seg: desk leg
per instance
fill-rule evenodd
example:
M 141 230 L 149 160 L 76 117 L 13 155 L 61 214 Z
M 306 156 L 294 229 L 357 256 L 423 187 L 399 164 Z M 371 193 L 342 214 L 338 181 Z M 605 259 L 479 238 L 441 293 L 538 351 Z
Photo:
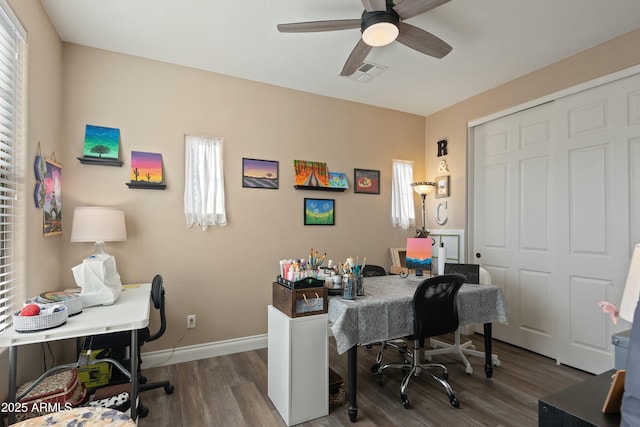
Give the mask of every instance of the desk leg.
M 131 394 L 130 398 L 131 402 L 131 418 L 135 421 L 137 418 L 137 411 L 138 403 L 137 405 L 138 385 L 138 331 L 134 329 L 131 332 L 131 348 L 130 355 L 131 388 Z
M 349 406 L 348 410 L 349 416 L 351 422 L 356 422 L 358 409 L 357 408 L 356 398 L 357 382 L 357 352 L 359 346 L 355 345 L 348 350 L 348 380 L 349 402 Z
M 493 373 L 492 356 L 492 323 L 484 323 L 484 335 L 485 357 L 485 373 L 487 378 L 491 378 Z
M 17 346 L 9 346 L 9 379 L 8 402 L 16 403 L 17 383 L 16 379 L 17 365 Z M 8 424 L 10 425 L 16 423 L 16 413 L 12 410 L 8 415 Z

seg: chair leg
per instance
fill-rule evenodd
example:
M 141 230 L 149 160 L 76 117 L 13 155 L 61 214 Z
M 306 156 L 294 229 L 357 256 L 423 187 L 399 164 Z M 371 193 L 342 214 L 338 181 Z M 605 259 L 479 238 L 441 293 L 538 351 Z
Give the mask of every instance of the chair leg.
M 372 373 L 375 374 L 381 373 L 384 368 L 380 369 L 381 368 L 383 353 L 388 347 L 393 348 L 397 350 L 401 354 L 408 354 L 407 346 L 405 342 L 401 340 L 392 340 L 390 341 L 385 341 L 380 343 L 380 348 L 377 353 L 376 358 L 376 364 L 373 365 L 371 369 Z
M 485 356 L 484 352 L 475 350 L 475 347 L 471 340 L 461 343 L 461 337 L 459 329 L 454 332 L 454 343 L 450 344 L 434 338 L 430 339 L 430 344 L 433 350 L 425 350 L 424 353 L 425 357 L 429 358 L 434 355 L 452 353 L 457 354 L 465 366 L 465 373 L 470 375 L 473 373 L 473 369 L 465 355 L 474 356 L 484 358 Z M 498 367 L 501 363 L 497 355 L 491 354 L 492 362 L 494 366 Z
M 410 380 L 411 380 L 412 376 L 417 375 L 416 372 L 416 368 L 414 365 L 406 374 L 403 379 L 401 383 L 401 392 L 400 394 L 402 403 L 405 408 L 408 409 L 410 405 L 407 395 L 405 392 Z
M 382 352 L 385 346 L 378 352 L 377 362 L 371 370 L 377 377 L 378 383 L 382 386 L 382 381 L 381 376 L 383 371 L 389 368 L 401 369 L 407 371 L 402 380 L 401 385 L 400 396 L 404 407 L 408 409 L 410 405 L 406 392 L 408 386 L 410 381 L 413 376 L 419 376 L 423 370 L 444 388 L 448 396 L 450 404 L 455 408 L 459 408 L 459 403 L 452 389 L 446 380 L 448 373 L 447 369 L 444 365 L 438 364 L 420 364 L 420 354 L 421 350 L 416 340 L 412 351 L 403 350 L 405 357 L 405 363 L 399 363 L 381 364 L 382 358 Z M 431 371 L 436 368 L 440 369 L 444 372 L 442 377 Z

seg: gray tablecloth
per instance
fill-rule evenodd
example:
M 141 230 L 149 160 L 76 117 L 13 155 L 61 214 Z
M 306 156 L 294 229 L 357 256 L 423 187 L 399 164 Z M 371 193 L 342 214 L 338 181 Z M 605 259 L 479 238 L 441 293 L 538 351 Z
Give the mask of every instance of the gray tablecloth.
M 406 278 L 393 275 L 389 276 L 371 277 L 364 278 L 365 295 L 352 300 L 345 300 L 340 296 L 329 296 L 328 318 L 332 325 L 331 329 L 335 337 L 339 354 L 343 353 L 356 344 L 364 344 L 392 339 L 410 335 L 413 331 L 413 321 L 412 300 L 416 287 L 425 277 L 417 277 L 413 275 Z M 457 295 L 460 325 L 479 323 L 505 322 L 507 318 L 507 308 L 501 288 L 492 285 L 464 284 Z

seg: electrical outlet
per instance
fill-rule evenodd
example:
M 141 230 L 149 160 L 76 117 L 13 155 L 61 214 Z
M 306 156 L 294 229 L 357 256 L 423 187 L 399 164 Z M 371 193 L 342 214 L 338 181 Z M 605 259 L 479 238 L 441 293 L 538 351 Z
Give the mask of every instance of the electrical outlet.
M 188 315 L 187 318 L 187 327 L 188 329 L 197 327 L 196 326 L 196 315 Z

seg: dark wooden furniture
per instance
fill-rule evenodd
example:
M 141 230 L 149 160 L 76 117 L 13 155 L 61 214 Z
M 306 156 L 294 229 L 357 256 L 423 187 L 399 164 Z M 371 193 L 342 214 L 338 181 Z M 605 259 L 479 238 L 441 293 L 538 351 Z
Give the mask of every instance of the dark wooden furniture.
M 610 387 L 612 374 L 616 371 L 611 370 L 588 379 L 562 391 L 542 398 L 538 403 L 538 427 L 562 426 L 583 427 L 581 426 L 616 427 L 620 426 L 620 414 L 602 414 L 602 407 Z

